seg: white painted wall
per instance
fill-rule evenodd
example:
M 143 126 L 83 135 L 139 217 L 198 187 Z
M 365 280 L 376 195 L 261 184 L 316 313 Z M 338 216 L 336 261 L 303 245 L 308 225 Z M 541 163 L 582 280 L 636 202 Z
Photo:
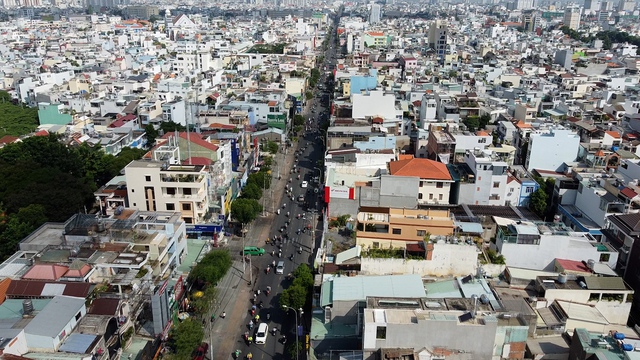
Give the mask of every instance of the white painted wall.
M 352 94 L 352 118 L 361 119 L 368 117 L 379 116 L 385 119 L 396 119 L 395 96 L 391 94 L 386 94 L 382 91 L 372 91 L 367 94 Z
M 361 275 L 417 274 L 423 276 L 464 276 L 475 273 L 477 262 L 477 249 L 474 245 L 460 244 L 434 244 L 433 254 L 431 260 L 411 260 L 397 259 L 361 258 Z
M 496 245 L 499 251 L 505 258 L 507 266 L 536 270 L 550 271 L 554 271 L 554 259 L 558 258 L 579 261 L 585 261 L 592 259 L 598 262 L 602 253 L 581 233 L 571 233 L 571 236 L 557 235 L 541 235 L 540 241 L 539 245 L 504 243 L 498 238 Z M 609 261 L 604 263 L 612 268 L 615 268 L 618 256 L 618 252 L 611 252 Z
M 428 180 L 422 179 L 421 182 L 422 186 L 417 189 L 419 194 L 418 203 L 421 204 L 449 204 L 449 199 L 451 182 Z M 438 183 L 442 184 L 441 188 L 436 187 Z
M 530 171 L 534 169 L 538 169 L 555 171 L 560 168 L 563 163 L 569 163 L 575 161 L 577 156 L 580 142 L 580 138 L 576 133 L 563 129 L 551 129 L 550 133 L 546 134 L 531 134 L 529 143 L 528 154 L 526 161 L 526 168 Z

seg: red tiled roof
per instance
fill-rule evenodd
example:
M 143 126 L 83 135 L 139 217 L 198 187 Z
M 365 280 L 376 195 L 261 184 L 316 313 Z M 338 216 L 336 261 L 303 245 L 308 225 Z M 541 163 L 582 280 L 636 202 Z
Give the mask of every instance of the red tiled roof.
M 0 145 L 12 143 L 18 140 L 19 140 L 19 138 L 14 136 L 8 135 L 6 135 L 1 138 L 0 139 Z
M 212 160 L 205 157 L 192 157 L 185 160 L 185 163 L 191 165 L 204 165 L 208 166 L 212 164 L 213 162 Z
M 205 148 L 212 151 L 218 151 L 218 146 L 207 141 L 202 138 L 196 133 L 190 133 L 189 135 L 191 143 Z M 170 132 L 162 136 L 162 139 L 167 139 L 174 136 L 175 132 Z M 179 135 L 182 139 L 187 139 L 187 132 L 180 132 Z
M 630 199 L 632 199 L 639 195 L 635 192 L 635 191 L 628 187 L 624 187 L 620 192 L 621 194 Z
M 42 129 L 42 130 L 39 131 L 34 134 L 34 136 L 48 136 L 49 134 L 47 130 Z
M 70 269 L 66 266 L 61 265 L 41 264 L 36 264 L 22 277 L 23 279 L 36 280 L 58 280 Z
M 95 315 L 106 315 L 110 316 L 117 315 L 117 311 L 120 303 L 120 299 L 104 298 L 98 298 L 93 301 L 91 306 L 87 313 Z
M 389 167 L 391 175 L 400 176 L 405 176 L 418 177 L 421 179 L 446 180 L 451 180 L 451 176 L 445 164 L 428 159 L 416 158 L 396 161 L 389 162 Z
M 59 294 L 59 292 L 51 293 L 49 291 L 45 291 L 45 285 L 50 284 L 63 285 L 64 289 L 61 295 L 84 298 L 88 295 L 93 285 L 88 283 L 80 282 L 54 282 L 31 280 L 12 280 L 6 292 L 8 298 L 52 297 Z
M 620 132 L 614 131 L 605 131 L 605 133 L 616 139 L 622 138 L 621 137 L 619 133 Z
M 210 130 L 211 129 L 225 129 L 232 130 L 236 128 L 236 126 L 234 125 L 228 124 L 214 123 L 213 123 L 209 125 Z
M 589 268 L 584 264 L 580 261 L 577 261 L 565 259 L 556 259 L 556 262 L 561 266 L 563 270 L 567 271 L 580 272 L 590 273 L 591 272 Z

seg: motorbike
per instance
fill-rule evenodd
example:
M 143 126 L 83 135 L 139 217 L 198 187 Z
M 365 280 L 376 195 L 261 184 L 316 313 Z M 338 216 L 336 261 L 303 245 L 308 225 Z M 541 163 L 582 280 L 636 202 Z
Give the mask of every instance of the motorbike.
M 272 335 L 275 336 L 277 332 L 277 328 L 274 327 L 271 331 Z
M 241 355 L 241 350 L 235 350 L 234 355 L 234 357 L 236 360 L 239 359 L 240 353 Z
M 261 301 L 258 306 L 261 310 L 262 309 L 264 305 L 262 301 Z
M 267 313 L 266 316 L 266 320 L 270 320 L 271 315 L 269 314 L 271 313 Z
M 298 253 L 301 254 L 302 254 L 303 249 L 302 248 L 301 246 L 298 250 Z
M 279 341 L 283 344 L 285 344 L 287 340 L 285 335 L 283 335 L 280 339 Z
M 289 257 L 289 260 L 292 261 L 294 260 L 294 256 L 292 253 Z

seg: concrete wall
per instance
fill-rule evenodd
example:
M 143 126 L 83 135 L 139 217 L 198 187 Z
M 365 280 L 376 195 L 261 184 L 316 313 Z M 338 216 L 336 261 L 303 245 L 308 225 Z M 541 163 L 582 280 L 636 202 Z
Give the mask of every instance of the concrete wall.
M 589 301 L 589 297 L 593 293 L 597 294 L 602 293 L 618 294 L 625 293 L 618 291 L 594 290 L 558 289 L 552 289 L 545 292 L 545 298 L 550 304 L 555 300 L 562 300 L 594 306 L 610 323 L 617 324 L 626 324 L 628 319 L 629 312 L 631 309 L 631 302 L 626 302 L 626 298 L 622 301 L 609 301 L 605 300 L 599 301 Z
M 554 271 L 555 258 L 559 258 L 577 261 L 592 259 L 599 261 L 600 252 L 589 242 L 586 239 L 575 236 L 551 235 L 542 235 L 540 241 L 539 245 L 504 243 L 498 238 L 497 247 L 500 253 L 504 255 L 507 266 L 536 270 L 550 271 Z M 610 253 L 610 259 L 606 264 L 614 269 L 617 259 L 617 253 Z
M 395 100 L 395 95 L 387 95 L 380 91 L 371 91 L 368 95 L 356 94 L 352 94 L 352 117 L 358 119 L 362 119 L 368 116 L 379 116 L 385 119 L 396 119 Z
M 412 274 L 418 274 L 422 276 L 464 276 L 475 273 L 477 261 L 477 251 L 475 246 L 450 244 L 434 244 L 433 254 L 431 260 L 379 259 L 381 258 L 361 258 L 361 274 L 366 275 Z
M 419 319 L 415 322 L 405 323 L 385 323 L 367 322 L 364 329 L 363 340 L 363 350 L 372 351 L 381 348 L 422 348 L 443 347 L 449 349 L 463 350 L 467 353 L 472 353 L 476 359 L 491 359 L 494 345 L 497 326 L 497 322 L 477 323 L 468 322 L 463 324 L 458 322 L 457 315 L 462 315 L 462 312 L 451 312 L 455 320 L 427 320 Z M 378 326 L 386 326 L 386 339 L 376 339 L 376 331 Z
M 526 164 L 527 170 L 538 169 L 556 171 L 565 163 L 569 163 L 575 161 L 577 156 L 580 140 L 578 135 L 568 130 L 562 130 L 554 129 L 548 134 L 531 134 Z

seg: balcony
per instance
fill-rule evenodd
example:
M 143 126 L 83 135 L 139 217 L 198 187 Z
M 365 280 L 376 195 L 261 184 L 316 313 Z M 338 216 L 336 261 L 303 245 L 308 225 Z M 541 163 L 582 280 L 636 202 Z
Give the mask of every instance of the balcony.
M 205 176 L 203 175 L 193 175 L 189 174 L 179 175 L 168 175 L 164 174 L 161 178 L 162 183 L 163 182 L 167 182 L 188 183 L 201 183 L 205 180 Z

